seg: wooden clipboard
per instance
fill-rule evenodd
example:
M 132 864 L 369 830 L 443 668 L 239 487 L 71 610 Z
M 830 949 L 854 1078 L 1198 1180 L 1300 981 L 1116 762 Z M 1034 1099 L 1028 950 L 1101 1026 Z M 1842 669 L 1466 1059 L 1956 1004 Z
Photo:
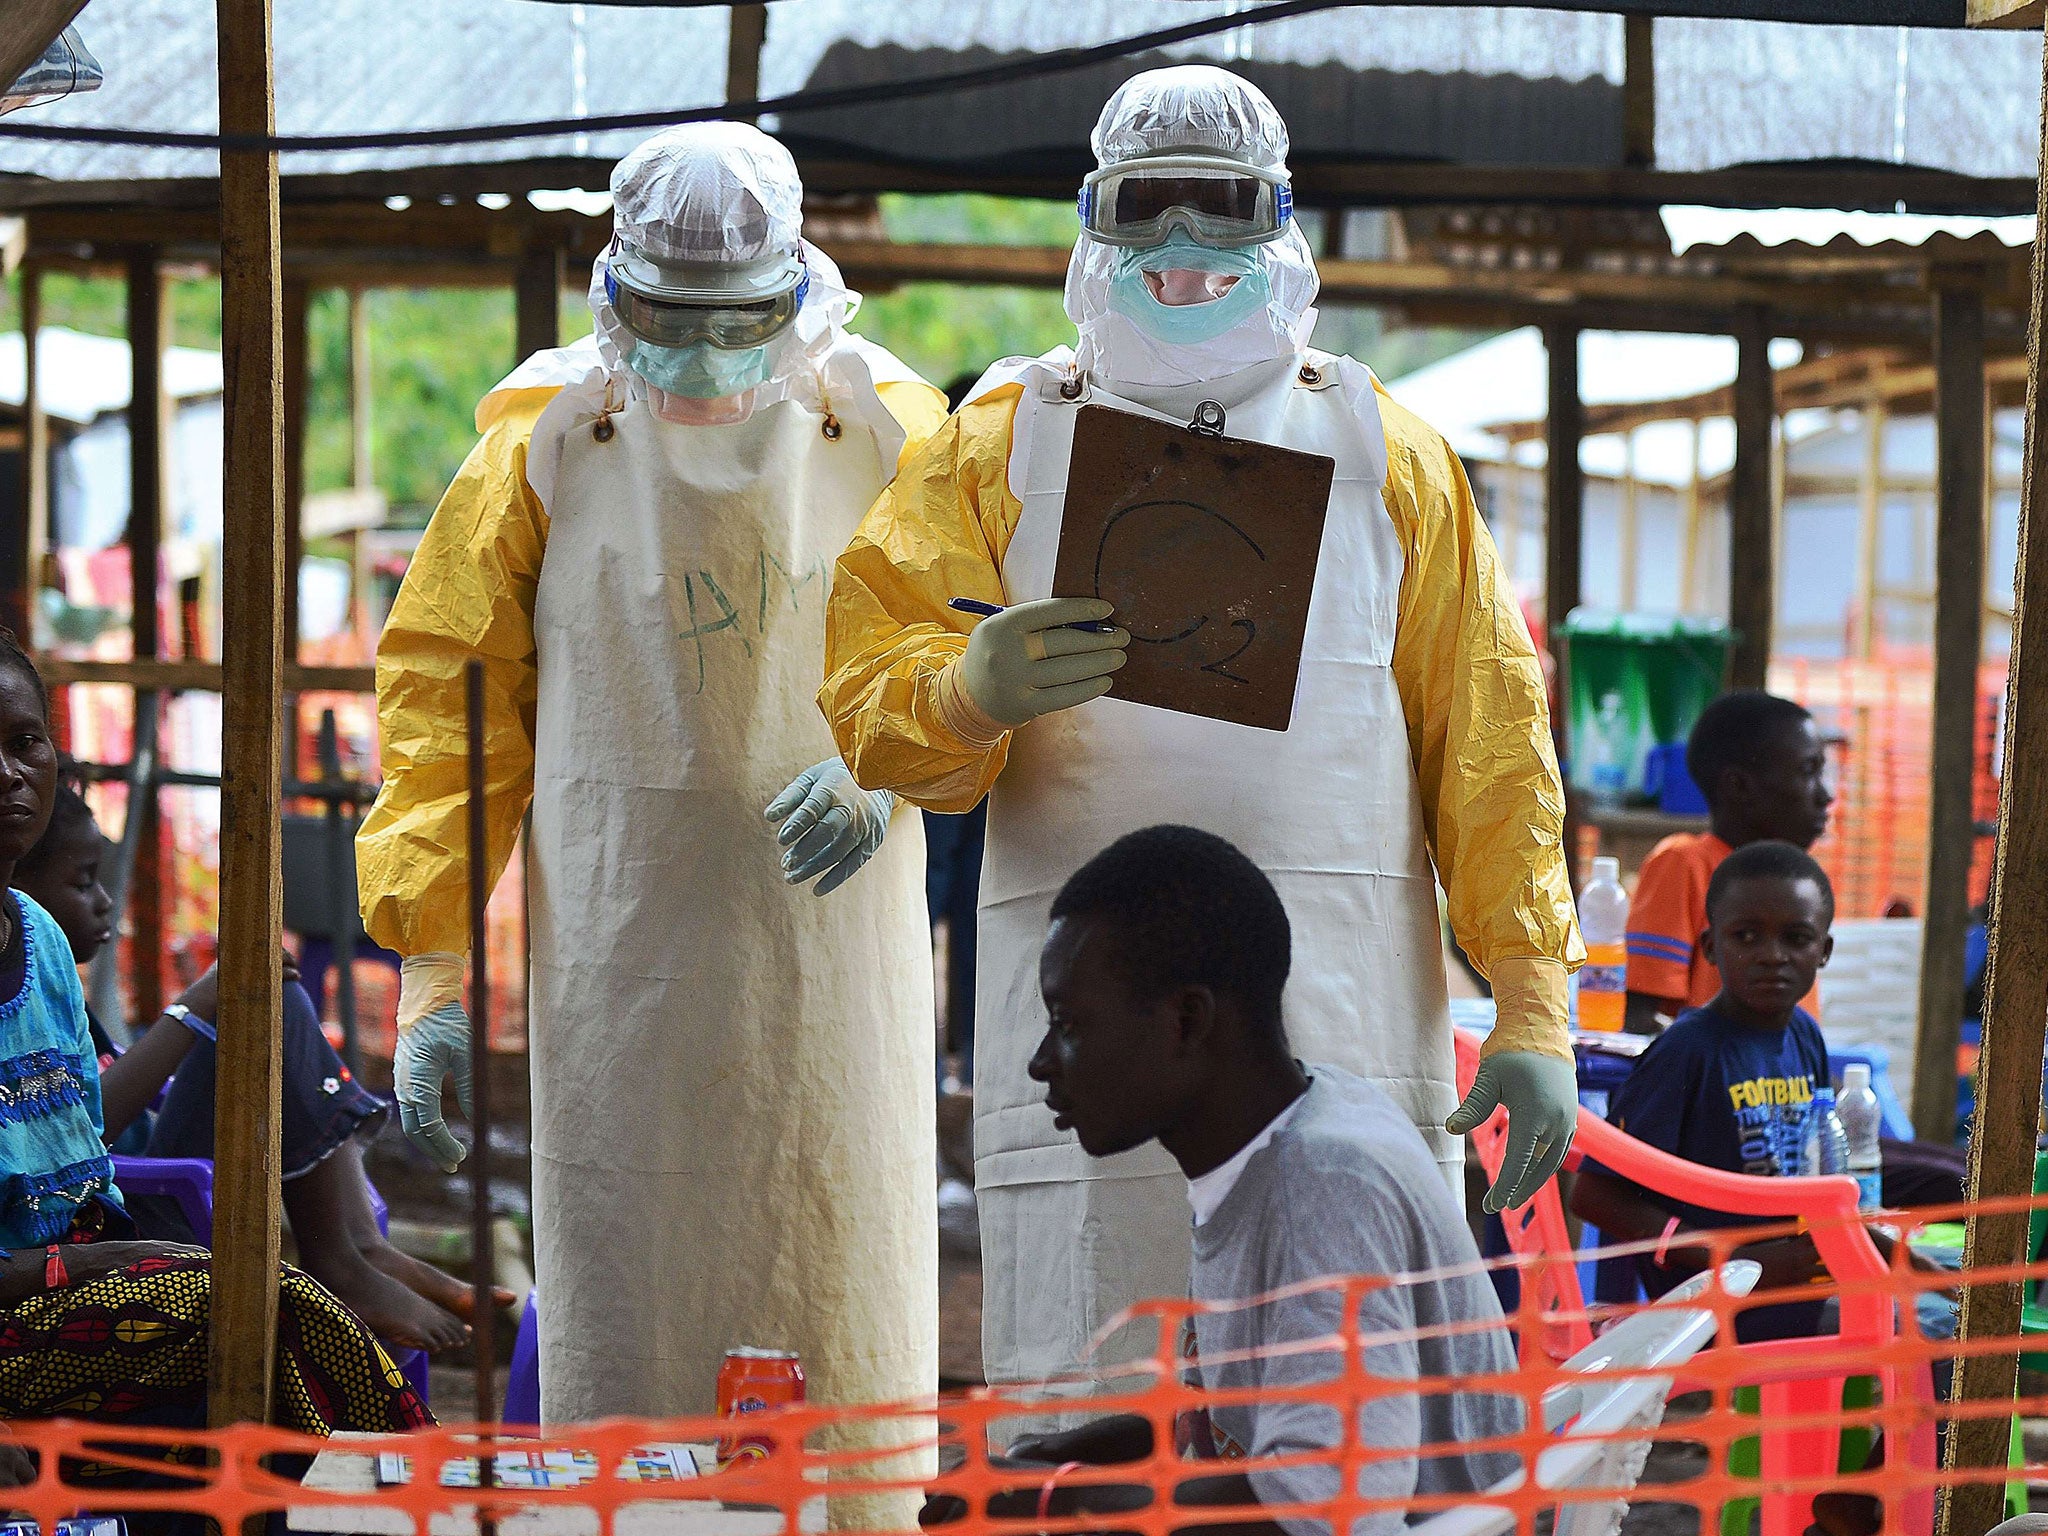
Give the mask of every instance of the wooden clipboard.
M 1334 469 L 1332 458 L 1230 437 L 1222 408 L 1203 401 L 1193 425 L 1181 426 L 1095 403 L 1078 407 L 1052 596 L 1099 597 L 1115 606 L 1115 622 L 1132 633 L 1128 663 L 1114 675 L 1111 697 L 1280 732 L 1290 723 Z

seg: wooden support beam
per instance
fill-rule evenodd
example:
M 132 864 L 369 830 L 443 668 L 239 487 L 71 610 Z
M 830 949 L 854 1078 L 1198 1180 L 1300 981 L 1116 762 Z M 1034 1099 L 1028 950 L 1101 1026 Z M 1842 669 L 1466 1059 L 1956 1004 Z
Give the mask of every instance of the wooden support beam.
M 515 280 L 515 365 L 539 351 L 560 346 L 561 297 L 564 278 L 564 256 L 559 244 L 537 243 L 529 245 L 521 257 Z
M 163 385 L 163 355 L 169 343 L 169 315 L 162 273 L 153 248 L 132 251 L 126 272 L 126 331 L 131 357 L 131 382 L 128 414 L 131 506 L 126 534 L 131 566 L 130 584 L 132 653 L 137 660 L 153 660 L 163 652 L 159 605 L 164 501 L 167 399 Z M 140 817 L 134 867 L 129 876 L 127 908 L 133 962 L 131 980 L 135 1019 L 154 1020 L 162 1006 L 161 963 L 164 947 L 163 866 L 157 796 L 152 789 L 131 801 L 126 814 Z M 142 739 L 144 713 L 158 711 L 161 699 L 152 691 L 138 690 L 134 698 L 133 730 Z
M 281 596 L 285 662 L 297 661 L 299 626 L 298 576 L 303 560 L 303 512 L 309 388 L 310 318 L 311 286 L 301 277 L 293 276 L 282 281 L 281 339 L 282 345 L 284 572 Z M 296 730 L 289 730 L 286 741 L 287 759 L 296 758 Z
M 1579 332 L 1574 328 L 1556 325 L 1543 331 L 1548 359 L 1547 461 L 1545 475 L 1546 527 L 1546 623 L 1555 653 L 1562 624 L 1581 600 L 1583 527 L 1583 474 L 1580 464 L 1583 410 L 1579 378 Z
M 2048 14 L 2048 7 L 2044 7 L 2044 0 L 1968 0 L 1966 22 L 1968 26 L 2009 29 L 2041 29 Z
M 360 288 L 350 288 L 347 293 L 347 319 L 350 380 L 349 397 L 352 489 L 369 490 L 375 485 L 372 428 L 372 397 L 367 294 Z
M 0 554 L 0 625 L 14 632 L 24 646 L 32 644 L 34 603 L 42 581 L 43 530 L 46 526 L 47 421 L 40 408 L 36 352 L 40 313 L 41 267 L 27 263 L 19 269 L 20 303 L 25 353 L 25 415 L 16 506 L 6 524 L 5 549 Z
M 1737 376 L 1732 394 L 1736 445 L 1729 490 L 1729 614 L 1736 636 L 1729 669 L 1730 687 L 1759 689 L 1766 684 L 1774 608 L 1775 513 L 1772 464 L 1774 416 L 1773 382 L 1768 354 L 1770 333 L 1764 312 L 1750 309 L 1739 318 Z
M 1939 292 L 1935 301 L 1937 470 L 1933 705 L 1931 727 L 1931 794 L 1912 1113 L 1917 1138 L 1952 1145 L 1956 1107 L 1956 1054 L 1965 995 L 1965 939 L 1969 918 L 1968 881 L 1974 850 L 1975 725 L 1985 586 L 1985 384 L 1981 298 L 1966 287 Z
M 265 1420 L 270 1402 L 278 1297 L 280 1154 L 281 889 L 279 860 L 284 581 L 281 282 L 277 161 L 275 153 L 224 149 L 221 157 L 222 331 L 224 402 L 223 710 L 215 1203 L 209 1369 L 209 1417 L 215 1425 Z M 226 134 L 271 135 L 275 130 L 271 0 L 217 0 L 220 124 Z
M 1649 169 L 1655 162 L 1656 113 L 1656 91 L 1653 38 L 1654 18 L 1648 15 L 1630 15 L 1625 18 L 1625 71 L 1623 85 L 1623 163 L 1632 169 Z
M 11 0 L 5 9 L 5 27 L 0 29 L 0 89 L 10 86 L 56 39 L 84 7 L 85 0 Z
M 1569 700 L 1568 656 L 1562 629 L 1572 610 L 1580 605 L 1582 584 L 1584 479 L 1580 458 L 1584 408 L 1580 384 L 1579 353 L 1580 331 L 1574 326 L 1552 324 L 1543 330 L 1548 366 L 1546 419 L 1547 425 L 1545 480 L 1545 623 L 1547 647 L 1557 670 L 1560 699 Z M 1575 890 L 1579 883 L 1579 820 L 1574 798 L 1567 792 L 1562 836 L 1567 872 Z M 1567 716 L 1551 722 L 1560 763 L 1569 765 L 1570 750 Z
M 729 102 L 752 101 L 759 98 L 760 61 L 765 44 L 768 6 L 758 3 L 734 3 L 729 6 L 729 35 L 725 100 Z
M 1885 490 L 1884 455 L 1890 415 L 1881 397 L 1865 401 L 1859 411 L 1864 435 L 1862 471 L 1858 484 L 1859 521 L 1853 655 L 1858 660 L 1869 660 L 1876 631 L 1875 617 L 1878 589 L 1879 549 L 1882 539 Z
M 2048 324 L 2048 175 L 2041 175 L 2034 244 L 2028 380 L 2002 778 L 1991 899 L 1983 1027 L 1967 1192 L 1973 1202 L 2030 1194 L 2041 1106 L 2044 1025 L 2048 1025 L 2048 886 L 2040 877 L 2048 865 L 2048 583 L 2048 444 L 2041 417 L 2043 327 Z M 1963 1286 L 1952 1401 L 1991 1409 L 1985 1416 L 1955 1420 L 1945 1463 L 1954 1471 L 2003 1469 L 2007 1464 L 2011 1408 L 2019 1366 L 2022 1281 L 2016 1278 Z M 1963 1273 L 1998 1267 L 2016 1275 L 2028 1260 L 2029 1212 L 2022 1210 L 1971 1217 L 1966 1224 Z M 2003 1517 L 2003 1490 L 1996 1480 L 1958 1485 L 1940 1502 L 1937 1536 L 1981 1536 Z M 1997 1341 L 1994 1353 L 1967 1352 L 1973 1341 Z M 2048 109 L 2048 73 L 2044 73 L 2043 106 Z
M 223 663 L 194 659 L 168 659 L 151 662 L 94 661 L 37 652 L 35 660 L 46 682 L 53 687 L 90 683 L 153 689 L 164 692 L 195 691 L 221 693 L 224 683 Z M 320 691 L 375 693 L 375 670 L 373 666 L 308 666 L 287 664 L 284 669 L 284 689 L 293 693 Z

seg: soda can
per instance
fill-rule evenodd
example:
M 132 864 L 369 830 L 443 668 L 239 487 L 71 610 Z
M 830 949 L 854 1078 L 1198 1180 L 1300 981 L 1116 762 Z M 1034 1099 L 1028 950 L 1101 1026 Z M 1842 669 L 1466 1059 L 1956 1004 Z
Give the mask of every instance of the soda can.
M 737 1419 L 805 1400 L 805 1377 L 797 1352 L 748 1346 L 728 1350 L 717 1379 L 717 1410 L 720 1418 Z M 716 1451 L 721 1468 L 746 1460 L 766 1459 L 774 1449 L 773 1440 L 765 1436 L 736 1434 L 721 1438 Z

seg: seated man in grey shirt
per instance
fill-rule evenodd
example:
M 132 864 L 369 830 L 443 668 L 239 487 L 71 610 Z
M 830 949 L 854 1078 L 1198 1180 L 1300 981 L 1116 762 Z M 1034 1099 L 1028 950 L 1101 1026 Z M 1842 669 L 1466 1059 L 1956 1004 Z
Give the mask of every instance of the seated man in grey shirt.
M 1059 1127 L 1071 1127 L 1090 1156 L 1107 1157 L 1157 1139 L 1188 1176 L 1193 1214 L 1192 1298 L 1207 1303 L 1254 1298 L 1330 1276 L 1394 1277 L 1362 1297 L 1359 1324 L 1365 1369 L 1388 1380 L 1444 1383 L 1513 1373 L 1516 1354 L 1464 1219 L 1409 1117 L 1368 1080 L 1293 1058 L 1280 1017 L 1290 958 L 1288 915 L 1268 878 L 1229 842 L 1188 827 L 1158 826 L 1121 838 L 1071 877 L 1056 899 L 1040 969 L 1050 1025 L 1029 1066 Z M 1366 1397 L 1358 1406 L 1359 1494 L 1384 1500 L 1478 1491 L 1516 1470 L 1517 1457 L 1497 1444 L 1522 1429 L 1520 1399 L 1488 1390 L 1419 1390 Z M 1176 1491 L 1178 1505 L 1246 1506 L 1246 1519 L 1227 1528 L 1328 1536 L 1326 1520 L 1262 1517 L 1256 1507 L 1325 1502 L 1337 1494 L 1341 1415 L 1329 1404 L 1285 1400 L 1220 1403 L 1176 1426 L 1183 1454 L 1227 1458 L 1332 1453 L 1320 1464 L 1193 1477 Z M 1189 1378 L 1210 1391 L 1292 1387 L 1341 1377 L 1344 1287 L 1336 1282 L 1264 1303 L 1196 1313 L 1188 1341 Z M 1033 1464 L 1132 1462 L 1152 1454 L 1152 1423 L 1125 1415 L 1016 1443 L 1010 1457 Z M 1058 1487 L 1052 1511 L 1113 1513 L 1149 1502 L 1139 1488 Z M 1399 1530 L 1402 1511 L 1360 1517 L 1352 1535 Z

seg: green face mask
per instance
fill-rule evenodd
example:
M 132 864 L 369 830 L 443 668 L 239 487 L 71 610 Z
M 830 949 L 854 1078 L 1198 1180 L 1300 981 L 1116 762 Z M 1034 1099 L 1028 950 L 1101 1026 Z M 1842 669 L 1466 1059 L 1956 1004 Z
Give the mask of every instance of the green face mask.
M 1120 255 L 1110 290 L 1110 306 L 1158 340 L 1175 345 L 1197 345 L 1220 336 L 1262 309 L 1270 301 L 1271 291 L 1255 248 L 1227 250 L 1204 246 L 1176 227 L 1166 241 L 1157 246 L 1124 250 Z M 1166 304 L 1155 298 L 1143 274 L 1148 270 L 1186 269 L 1234 277 L 1238 280 L 1224 295 L 1208 302 L 1179 305 Z
M 672 349 L 642 340 L 636 340 L 626 365 L 650 384 L 672 395 L 701 400 L 736 396 L 765 382 L 770 372 L 769 348 L 723 349 L 703 340 Z

